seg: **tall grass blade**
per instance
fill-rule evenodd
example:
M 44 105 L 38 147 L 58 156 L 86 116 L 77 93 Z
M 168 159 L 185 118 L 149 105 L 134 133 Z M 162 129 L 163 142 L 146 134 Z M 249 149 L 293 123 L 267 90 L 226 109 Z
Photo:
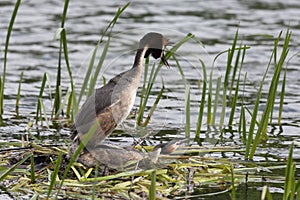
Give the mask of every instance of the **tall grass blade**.
M 222 101 L 222 105 L 221 114 L 220 118 L 219 127 L 222 127 L 224 123 L 225 119 L 226 105 L 226 100 L 227 88 L 223 86 Z
M 178 60 L 174 54 L 172 56 L 173 61 L 174 59 L 176 63 L 176 65 L 181 75 L 182 79 L 184 83 L 187 83 L 187 81 L 185 77 L 184 73 L 180 64 Z
M 300 180 L 299 177 L 295 187 L 295 191 L 297 195 L 296 196 L 296 200 L 300 200 Z
M 250 154 L 250 158 L 252 159 L 254 155 L 257 146 L 261 138 L 262 139 L 266 139 L 266 131 L 270 115 L 275 102 L 276 93 L 282 67 L 287 56 L 288 52 L 288 46 L 290 39 L 291 34 L 289 30 L 287 31 L 282 51 L 282 53 L 276 67 L 275 68 L 274 74 L 272 78 L 271 84 L 269 88 L 269 91 L 265 109 L 264 110 L 262 116 L 253 144 Z M 279 37 L 278 40 L 280 39 Z
M 66 94 L 63 101 L 60 103 L 59 108 L 57 112 L 55 117 L 57 117 L 60 115 L 58 114 L 62 112 L 64 107 L 66 104 L 69 99 L 70 101 L 70 97 L 72 97 L 73 92 L 69 89 Z
M 243 86 L 243 90 L 241 106 L 240 120 L 239 125 L 239 133 L 242 133 L 242 140 L 245 145 L 246 145 L 247 141 L 247 131 L 246 116 L 245 109 L 246 109 L 244 105 L 244 99 L 245 95 L 244 95 L 246 83 L 247 77 L 247 73 L 245 73 Z
M 217 111 L 219 100 L 220 89 L 221 83 L 221 77 L 218 77 L 217 82 L 215 94 L 214 106 L 212 118 L 212 124 L 215 124 L 216 117 L 217 115 Z
M 61 34 L 63 44 L 64 54 L 65 61 L 67 68 L 70 80 L 71 89 L 71 93 L 69 98 L 66 112 L 66 116 L 67 118 L 71 118 L 71 121 L 73 121 L 74 113 L 75 110 L 76 112 L 76 109 L 72 109 L 73 111 L 72 115 L 71 112 L 71 108 L 73 108 L 77 106 L 77 104 L 75 94 L 75 87 L 73 79 L 72 74 L 71 68 L 69 62 L 68 53 L 67 42 L 66 31 L 64 28 Z
M 47 194 L 47 198 L 48 200 L 51 194 L 55 184 L 57 181 L 58 174 L 60 166 L 62 159 L 62 152 L 60 152 L 57 158 L 55 167 L 53 172 L 51 176 L 51 179 Z
M 282 84 L 280 99 L 279 108 L 278 120 L 278 124 L 281 124 L 282 113 L 283 109 L 284 100 L 285 92 L 286 76 L 286 72 L 285 70 L 283 79 Z
M 203 76 L 203 81 L 202 92 L 201 101 L 199 106 L 199 110 L 197 123 L 196 130 L 196 139 L 200 138 L 200 135 L 202 123 L 204 110 L 205 104 L 206 91 L 207 85 L 207 80 L 206 67 L 203 61 L 201 60 L 200 59 L 201 66 L 202 64 Z
M 100 58 L 98 62 L 97 66 L 91 79 L 90 80 L 89 90 L 87 96 L 93 95 L 91 94 L 95 91 L 94 90 L 97 80 L 99 74 L 105 59 L 107 54 L 110 42 L 111 36 L 111 32 L 110 32 L 107 40 L 103 50 Z
M 56 118 L 60 113 L 59 114 L 59 109 L 61 106 L 61 101 L 62 95 L 61 97 L 61 92 L 60 87 L 61 89 L 61 78 L 62 58 L 62 53 L 64 50 L 64 54 L 67 66 L 68 69 L 71 67 L 69 65 L 66 41 L 66 31 L 64 27 L 65 22 L 68 8 L 69 4 L 69 0 L 65 0 L 64 2 L 64 6 L 62 15 L 61 20 L 61 25 L 56 34 L 57 37 L 59 32 L 60 34 L 60 42 L 59 53 L 58 64 L 56 82 L 56 90 L 55 95 L 54 108 L 53 112 Z M 73 79 L 71 78 L 71 83 L 73 86 Z M 68 71 L 69 71 L 69 76 L 71 77 L 70 73 L 69 69 Z M 68 110 L 68 114 L 69 116 L 69 112 Z
M 275 100 L 279 83 L 279 80 L 282 69 L 286 58 L 289 51 L 289 42 L 291 35 L 291 33 L 288 29 L 286 35 L 284 42 L 281 55 L 278 62 L 274 64 L 275 68 L 274 76 L 273 76 L 271 84 L 272 88 L 272 95 L 268 95 L 271 97 L 269 97 L 271 102 L 270 107 L 270 115 L 269 119 L 270 123 L 272 123 L 273 117 L 274 108 Z M 263 134 L 263 138 L 265 135 L 265 131 Z
M 153 66 L 150 73 L 147 85 L 144 89 L 144 85 L 143 87 L 144 91 L 142 91 L 141 101 L 142 103 L 139 109 L 137 120 L 137 124 L 139 125 L 142 125 L 142 121 L 144 116 L 144 114 L 147 104 L 151 91 L 154 81 L 156 75 L 158 75 L 154 72 L 156 71 L 155 69 L 155 65 L 153 65 Z M 145 75 L 149 74 L 147 73 L 149 72 L 145 72 Z M 144 81 L 147 81 L 146 80 L 146 78 L 144 78 Z M 159 68 L 159 66 L 156 67 L 157 68 Z M 145 82 L 143 83 L 145 84 L 147 82 Z M 148 70 L 148 67 L 147 68 Z
M 242 133 L 242 140 L 244 144 L 246 144 L 247 132 L 246 120 L 245 111 L 244 104 L 242 103 L 241 109 L 240 120 L 239 124 L 240 128 L 239 127 L 239 132 Z
M 165 88 L 164 83 L 158 95 L 157 96 L 157 97 L 154 103 L 149 112 L 148 116 L 146 118 L 144 124 L 143 122 L 143 126 L 147 126 L 157 106 L 163 94 Z
M 226 104 L 227 89 L 228 83 L 229 78 L 232 66 L 232 62 L 234 54 L 236 49 L 236 45 L 238 37 L 238 30 L 237 30 L 235 35 L 231 49 L 228 50 L 228 56 L 226 70 L 225 74 L 223 87 L 222 102 L 222 109 L 221 113 L 219 126 L 222 127 L 224 123 L 225 120 Z M 234 77 L 233 78 L 234 80 Z
M 79 107 L 79 103 L 80 103 L 83 96 L 84 95 L 88 85 L 89 80 L 91 76 L 92 71 L 94 66 L 95 59 L 97 54 L 97 52 L 100 46 L 100 43 L 97 43 L 97 44 L 93 51 L 88 67 L 83 83 L 81 87 L 81 89 L 78 96 L 77 104 L 78 105 L 76 106 Z M 79 109 L 77 108 L 77 111 L 75 112 L 76 114 L 78 110 Z
M 185 129 L 185 137 L 189 139 L 190 139 L 190 85 L 188 84 L 186 84 L 185 97 L 185 112 L 186 116 Z
M 111 27 L 111 30 L 116 23 L 119 17 L 123 12 L 130 4 L 130 2 L 129 2 L 122 7 L 118 9 L 113 19 L 108 25 L 105 29 L 99 42 L 103 42 L 102 41 L 106 33 Z
M 149 193 L 149 200 L 155 200 L 156 198 L 156 170 L 153 170 L 152 174 L 151 172 L 151 183 Z
M 31 183 L 35 183 L 36 182 L 35 175 L 34 159 L 34 155 L 32 153 L 31 158 L 30 169 L 31 179 Z
M 44 105 L 42 101 L 42 98 L 38 98 L 39 103 L 40 107 L 41 121 L 42 124 L 43 122 L 42 114 L 44 117 L 45 122 L 46 120 L 46 125 L 49 129 L 49 123 L 47 113 Z
M 28 155 L 24 157 L 24 158 L 14 165 L 8 169 L 0 175 L 0 182 L 4 180 L 6 177 L 14 171 L 15 171 L 15 170 L 18 166 L 22 164 L 31 157 L 31 154 Z
M 268 71 L 268 67 L 265 73 L 261 82 L 261 84 L 259 89 L 257 95 L 255 103 L 251 117 L 250 125 L 249 130 L 248 136 L 247 138 L 245 154 L 245 159 L 249 159 L 249 156 L 250 150 L 253 140 L 253 136 L 255 127 L 257 120 L 256 120 L 257 118 L 259 106 L 260 101 L 262 92 L 262 88 L 264 80 L 266 76 L 266 72 Z M 253 158 L 251 157 L 250 157 L 251 160 Z M 253 149 L 253 146 L 252 147 Z
M 235 109 L 236 111 L 236 106 L 238 98 L 239 88 L 240 81 L 240 77 L 239 76 L 236 84 L 235 93 L 234 97 L 232 101 L 231 110 L 229 119 L 228 126 L 232 126 L 233 121 L 234 117 Z
M 228 55 L 227 64 L 225 76 L 224 81 L 224 88 L 227 87 L 230 73 L 232 66 L 232 62 L 236 47 L 236 45 L 238 37 L 238 30 L 237 30 L 235 35 L 231 49 L 228 50 Z M 225 89 L 224 91 L 226 91 Z
M 231 167 L 231 183 L 232 187 L 231 192 L 231 198 L 232 200 L 236 200 L 236 195 L 235 182 L 234 173 L 234 169 L 232 165 Z
M 269 190 L 269 188 L 267 185 L 263 186 L 262 190 L 261 199 L 262 200 L 266 200 L 264 199 L 271 200 L 273 199 L 271 194 Z
M 47 79 L 47 75 L 45 72 L 43 78 L 42 83 L 40 89 L 40 93 L 39 93 L 37 105 L 36 116 L 35 122 L 37 125 L 39 118 L 39 117 L 42 113 L 41 106 L 40 101 L 41 103 L 40 99 L 42 99 L 42 94 L 43 96 L 45 86 Z
M 262 91 L 261 93 L 263 82 L 262 80 L 256 99 L 253 111 L 251 117 L 250 125 L 249 130 L 249 131 L 246 144 L 245 157 L 246 160 L 249 159 L 249 155 L 251 146 L 252 144 L 254 131 L 256 123 L 256 120 L 258 112 L 259 104 L 261 96 Z M 264 78 L 263 79 L 264 81 Z
M 294 145 L 293 143 L 290 147 L 290 149 L 287 162 L 286 165 L 285 176 L 284 189 L 283 200 L 293 200 L 294 198 L 295 186 L 295 166 L 293 163 L 293 151 Z
M 247 139 L 245 154 L 245 159 L 252 159 L 254 155 L 255 149 L 256 151 L 256 147 L 257 143 L 252 145 L 255 125 L 259 126 L 259 123 L 257 122 L 257 118 L 259 106 L 260 101 L 262 93 L 262 88 L 267 74 L 271 65 L 271 62 L 273 58 L 275 50 L 277 47 L 278 40 L 275 40 L 274 48 L 272 53 L 266 70 L 262 78 L 262 80 L 259 88 L 258 91 L 254 107 L 252 113 L 250 112 L 249 111 L 247 107 L 245 107 L 248 112 L 250 113 L 251 113 L 251 118 L 248 136 Z M 252 157 L 250 154 L 250 149 L 254 153 L 252 153 Z M 281 32 L 279 35 L 280 38 L 281 34 Z M 252 150 L 251 148 L 251 144 L 252 146 Z
M 61 24 L 61 28 L 64 28 L 64 26 L 66 19 L 67 12 L 69 4 L 69 0 L 65 0 L 63 11 L 62 15 Z
M 240 60 L 241 53 L 242 47 L 242 46 L 241 44 L 237 51 L 237 54 L 235 62 L 233 69 L 233 73 L 231 78 L 230 91 L 230 95 L 232 92 L 233 88 L 236 77 L 236 75 L 238 68 Z
M 183 44 L 187 42 L 191 39 L 195 38 L 195 36 L 193 34 L 189 33 L 183 38 L 183 39 L 173 46 L 170 50 L 166 52 L 166 56 L 165 54 L 166 59 L 169 59 Z M 162 66 L 162 63 L 161 64 Z
M 4 92 L 6 77 L 7 59 L 8 50 L 11 33 L 13 29 L 13 27 L 17 14 L 19 7 L 21 3 L 21 0 L 17 0 L 11 17 L 7 31 L 7 34 L 5 44 L 4 54 L 3 63 L 4 61 L 3 68 L 3 73 L 0 83 L 1 81 L 0 88 L 0 116 L 1 114 L 0 121 L 0 126 L 2 123 L 2 118 L 4 103 Z
M 144 70 L 144 76 L 143 85 L 141 91 L 141 96 L 140 101 L 138 114 L 137 118 L 137 122 L 135 122 L 139 125 L 143 124 L 142 123 L 144 113 L 144 109 L 146 108 L 143 107 L 144 101 L 145 96 L 146 98 L 146 92 L 147 88 L 146 90 L 147 81 L 149 66 L 149 61 L 150 61 L 149 57 L 147 58 L 146 58 Z
M 25 73 L 21 72 L 20 77 L 18 89 L 16 99 L 16 114 L 19 115 L 19 104 L 21 96 L 21 93 L 20 95 L 21 91 L 21 86 L 23 79 L 23 74 Z
M 59 56 L 58 60 L 58 64 L 56 80 L 56 87 L 54 101 L 54 106 L 52 112 L 56 116 L 60 114 L 58 111 L 60 106 L 61 100 L 61 94 L 60 90 L 61 84 L 61 65 L 62 49 L 62 39 L 60 39 Z
M 235 78 L 237 70 L 239 63 L 240 58 L 241 50 L 243 50 L 242 55 L 238 77 L 236 84 L 235 95 L 232 101 L 232 103 L 230 115 L 228 125 L 231 126 L 232 126 L 234 115 L 236 109 L 236 105 L 237 103 L 239 90 L 240 80 L 241 72 L 243 67 L 245 55 L 246 53 L 246 48 L 245 44 L 243 49 L 240 45 L 240 47 L 238 50 L 238 51 L 235 64 L 234 70 L 231 82 L 230 93 L 231 94 L 232 89 L 233 91 L 233 87 L 235 80 Z
M 211 71 L 210 74 L 209 85 L 208 89 L 207 110 L 207 125 L 212 125 L 212 84 L 213 80 L 212 75 L 213 75 L 213 71 Z
M 110 30 L 108 34 L 108 38 L 105 45 L 100 58 L 98 62 L 97 66 L 93 75 L 92 77 L 91 75 L 89 89 L 87 96 L 91 96 L 94 91 L 97 79 L 103 64 L 107 54 L 109 46 L 112 33 L 112 30 L 122 12 L 129 6 L 129 3 L 126 4 L 126 5 L 121 8 L 119 8 L 115 15 L 113 19 L 106 28 L 102 35 L 100 40 L 99 43 L 102 43 L 103 41 L 104 36 L 105 36 L 107 31 Z

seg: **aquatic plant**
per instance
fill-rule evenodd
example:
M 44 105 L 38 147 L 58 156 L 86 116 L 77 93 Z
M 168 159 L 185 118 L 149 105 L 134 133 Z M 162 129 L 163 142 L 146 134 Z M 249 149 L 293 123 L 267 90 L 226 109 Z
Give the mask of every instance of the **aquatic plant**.
M 5 44 L 3 64 L 3 73 L 2 78 L 0 75 L 0 126 L 2 123 L 2 118 L 4 107 L 4 93 L 6 77 L 7 60 L 8 50 L 11 33 L 13 29 L 13 27 L 17 14 L 19 7 L 21 3 L 21 0 L 17 0 L 15 4 L 14 10 L 13 10 L 9 25 L 7 30 L 7 34 Z

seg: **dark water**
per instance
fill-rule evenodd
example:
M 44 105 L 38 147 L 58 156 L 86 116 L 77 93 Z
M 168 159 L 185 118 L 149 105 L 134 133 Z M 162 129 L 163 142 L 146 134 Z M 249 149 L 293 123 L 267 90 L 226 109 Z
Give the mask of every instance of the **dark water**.
M 112 41 L 102 74 L 108 79 L 130 67 L 133 61 L 135 49 L 140 38 L 149 31 L 157 31 L 163 33 L 170 41 L 175 43 L 191 32 L 204 44 L 204 48 L 192 41 L 184 45 L 177 53 L 187 79 L 191 85 L 191 117 L 192 135 L 196 125 L 200 95 L 197 86 L 197 80 L 202 79 L 202 71 L 199 59 L 203 59 L 209 69 L 212 65 L 213 58 L 220 52 L 230 48 L 237 28 L 239 29 L 239 40 L 251 47 L 247 52 L 243 73 L 247 73 L 249 86 L 245 90 L 246 103 L 251 109 L 256 97 L 256 91 L 266 68 L 273 48 L 274 38 L 283 30 L 291 29 L 292 35 L 288 59 L 287 72 L 286 95 L 282 122 L 282 126 L 274 125 L 268 128 L 268 143 L 258 149 L 255 161 L 275 163 L 283 160 L 287 157 L 289 145 L 294 141 L 299 142 L 300 122 L 300 71 L 299 67 L 300 59 L 299 53 L 300 21 L 300 2 L 296 0 L 275 0 L 247 1 L 243 0 L 217 1 L 186 1 L 181 3 L 172 1 L 133 1 L 122 15 L 114 29 Z M 59 42 L 52 39 L 59 25 L 64 2 L 56 0 L 41 0 L 39 1 L 23 1 L 20 7 L 10 41 L 6 76 L 4 126 L 0 127 L 0 142 L 20 141 L 20 135 L 24 134 L 29 121 L 34 120 L 37 100 L 44 72 L 49 73 L 53 93 L 55 85 Z M 91 53 L 107 24 L 113 17 L 117 9 L 126 3 L 122 1 L 70 1 L 66 24 L 69 53 L 69 58 L 76 83 L 80 84 L 83 80 L 82 72 L 86 69 Z M 179 71 L 174 67 L 170 69 L 162 68 L 153 93 L 159 92 L 163 80 L 167 89 L 154 114 L 149 129 L 158 133 L 152 140 L 169 140 L 175 137 L 184 137 L 185 118 L 184 113 L 184 98 L 185 86 L 182 81 Z M 235 145 L 243 147 L 240 134 L 236 132 L 223 134 L 220 141 L 220 133 L 217 129 L 208 130 L 204 122 L 202 137 L 203 145 L 213 145 L 217 143 L 224 145 Z M 13 1 L 0 1 L 0 23 L 1 63 L 3 63 L 3 55 L 6 33 L 12 11 L 14 6 Z M 68 137 L 69 129 L 34 129 L 30 132 L 44 142 L 60 143 Z M 24 72 L 21 95 L 20 110 L 21 119 L 16 119 L 15 112 L 15 103 L 20 73 Z M 226 56 L 221 56 L 216 63 L 217 75 L 224 74 L 226 63 Z M 69 85 L 67 69 L 63 68 L 62 90 L 66 91 Z M 45 95 L 43 102 L 50 114 L 53 101 L 49 101 L 49 96 Z M 125 142 L 132 139 L 118 135 L 114 135 L 111 140 Z M 231 158 L 231 153 L 207 155 L 209 156 Z M 300 160 L 299 148 L 295 148 L 294 158 Z M 254 193 L 260 194 L 261 185 L 252 189 Z M 125 126 L 125 131 L 136 132 L 135 129 Z M 150 100 L 150 106 L 155 101 L 155 95 Z M 242 159 L 244 155 L 235 155 L 237 159 Z M 175 61 L 169 60 L 170 64 L 175 66 Z M 264 92 L 265 97 L 267 92 L 267 87 Z M 136 105 L 140 102 L 137 97 Z M 267 76 L 267 83 L 271 77 Z M 101 76 L 98 83 L 101 85 Z

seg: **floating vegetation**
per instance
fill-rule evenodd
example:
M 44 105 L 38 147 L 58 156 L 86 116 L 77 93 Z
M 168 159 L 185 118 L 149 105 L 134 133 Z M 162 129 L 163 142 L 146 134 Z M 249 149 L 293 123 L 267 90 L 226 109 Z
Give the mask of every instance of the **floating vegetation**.
M 71 198 L 90 199 L 92 195 L 95 199 L 100 198 L 141 199 L 149 197 L 159 199 L 172 198 L 177 197 L 188 198 L 196 190 L 201 190 L 201 188 L 211 188 L 207 194 L 203 191 L 201 196 L 205 196 L 214 193 L 225 192 L 230 190 L 235 191 L 238 185 L 260 182 L 266 184 L 273 181 L 284 183 L 288 187 L 285 195 L 296 195 L 295 191 L 299 190 L 299 184 L 292 184 L 295 180 L 293 175 L 295 172 L 295 167 L 300 167 L 291 161 L 291 153 L 286 167 L 285 163 L 279 163 L 275 166 L 265 166 L 265 163 L 243 162 L 237 162 L 233 160 L 220 158 L 214 158 L 202 155 L 217 152 L 240 152 L 245 150 L 235 147 L 202 147 L 196 146 L 182 147 L 172 155 L 160 155 L 157 168 L 148 170 L 114 171 L 109 171 L 110 175 L 105 175 L 96 168 L 87 168 L 81 164 L 75 162 L 65 178 L 62 180 L 63 173 L 68 162 L 67 149 L 61 146 L 43 146 L 33 143 L 28 146 L 23 148 L 12 148 L 9 150 L 2 150 L 0 158 L 1 162 L 0 179 L 2 187 L 6 188 L 4 192 L 12 196 L 26 199 L 29 197 L 39 197 L 39 199 L 60 199 Z M 291 179 L 287 179 L 283 176 L 272 175 L 272 170 L 281 169 L 287 168 L 287 175 Z M 58 186 L 63 182 L 62 187 Z

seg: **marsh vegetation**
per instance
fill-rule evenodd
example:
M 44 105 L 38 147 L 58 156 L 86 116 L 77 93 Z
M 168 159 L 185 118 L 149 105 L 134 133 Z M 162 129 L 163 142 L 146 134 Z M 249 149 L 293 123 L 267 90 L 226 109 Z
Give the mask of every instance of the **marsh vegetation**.
M 172 155 L 160 155 L 161 164 L 150 170 L 111 171 L 109 175 L 102 176 L 98 167 L 88 168 L 75 161 L 79 152 L 68 159 L 69 129 L 80 106 L 96 87 L 106 83 L 105 66 L 112 44 L 119 37 L 114 37 L 114 31 L 123 13 L 131 7 L 129 3 L 118 9 L 103 30 L 79 78 L 71 64 L 68 35 L 65 25 L 70 1 L 65 1 L 60 20 L 61 24 L 53 34 L 57 52 L 57 64 L 52 76 L 46 72 L 39 78 L 38 91 L 31 100 L 30 113 L 22 112 L 22 102 L 26 97 L 22 89 L 29 75 L 25 70 L 21 70 L 17 80 L 18 86 L 15 96 L 6 96 L 7 80 L 10 75 L 8 66 L 10 43 L 21 1 L 15 3 L 8 28 L 5 43 L 3 62 L 3 70 L 0 81 L 0 105 L 1 135 L 17 132 L 16 126 L 27 124 L 22 133 L 16 135 L 16 139 L 4 140 L 5 136 L 1 137 L 0 176 L 2 194 L 22 199 L 52 199 L 61 198 L 88 199 L 111 198 L 130 199 L 199 198 L 208 199 L 215 195 L 233 199 L 279 199 L 299 199 L 300 182 L 297 173 L 299 161 L 292 156 L 299 144 L 296 137 L 294 143 L 276 140 L 282 131 L 277 134 L 273 129 L 281 129 L 285 123 L 299 128 L 297 120 L 285 118 L 285 106 L 289 106 L 289 100 L 287 75 L 289 64 L 295 55 L 290 55 L 292 32 L 288 29 L 267 37 L 272 46 L 267 57 L 256 56 L 267 62 L 254 81 L 246 69 L 248 53 L 252 46 L 240 39 L 239 33 L 242 27 L 233 32 L 231 42 L 219 53 L 215 53 L 211 63 L 199 57 L 193 63 L 179 50 L 190 45 L 202 49 L 206 44 L 192 33 L 188 33 L 168 48 L 166 56 L 172 66 L 170 70 L 162 68 L 163 64 L 146 58 L 143 78 L 136 103 L 136 108 L 124 126 L 117 128 L 111 138 L 112 142 L 123 145 L 130 140 L 130 146 L 136 140 L 143 139 L 136 147 L 141 151 L 150 151 L 159 140 L 168 141 L 174 138 L 186 138 L 188 142 Z M 276 156 L 270 152 L 272 148 L 285 149 L 286 156 Z M 173 127 L 168 124 L 173 119 L 182 122 Z M 16 109 L 11 112 L 11 101 Z M 122 55 L 112 63 L 123 59 Z

